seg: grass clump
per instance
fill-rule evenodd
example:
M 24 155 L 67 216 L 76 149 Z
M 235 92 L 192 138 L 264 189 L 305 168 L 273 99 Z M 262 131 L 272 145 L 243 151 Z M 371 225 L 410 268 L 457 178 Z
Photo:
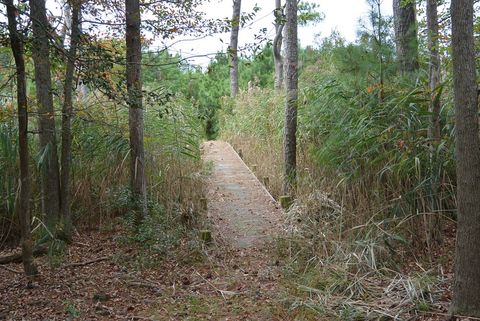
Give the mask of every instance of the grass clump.
M 202 243 L 198 235 L 198 231 L 201 225 L 203 214 L 199 213 L 195 214 L 196 223 L 187 223 L 183 220 L 184 214 L 175 211 L 167 212 L 160 205 L 149 205 L 149 214 L 139 226 L 136 225 L 136 218 L 133 212 L 127 213 L 123 219 L 123 225 L 127 228 L 125 233 L 117 238 L 121 245 L 128 247 L 133 246 L 139 251 L 133 262 L 142 267 L 153 267 L 166 260 L 174 259 L 180 263 L 191 263 L 203 260 Z

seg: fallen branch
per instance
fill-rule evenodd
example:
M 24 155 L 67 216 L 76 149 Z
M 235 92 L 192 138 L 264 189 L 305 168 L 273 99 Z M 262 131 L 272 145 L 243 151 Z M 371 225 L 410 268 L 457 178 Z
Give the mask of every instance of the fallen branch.
M 150 289 L 156 292 L 161 292 L 161 288 L 157 285 L 153 283 L 138 281 L 127 281 L 126 284 L 128 284 L 130 286 L 142 287 Z
M 130 320 L 148 320 L 153 321 L 156 319 L 148 318 L 150 317 L 134 316 L 121 316 L 117 315 L 116 317 L 119 319 Z
M 21 271 L 16 270 L 8 267 L 6 266 L 0 265 L 0 269 L 1 268 L 5 270 L 9 271 L 13 273 L 19 274 L 23 274 L 23 272 Z
M 127 285 L 132 286 L 148 288 L 156 292 L 160 292 L 162 291 L 161 284 L 157 282 L 147 279 L 139 279 L 134 277 L 130 275 L 119 275 L 118 277 L 119 279 L 123 279 L 122 282 Z
M 72 263 L 64 265 L 64 268 L 77 267 L 85 266 L 88 265 L 108 260 L 112 257 L 108 256 L 104 256 L 106 257 L 102 257 L 87 261 L 84 262 Z
M 220 293 L 225 301 L 227 299 L 226 295 L 235 296 L 233 295 L 238 295 L 239 293 L 231 291 L 226 290 L 222 290 L 218 288 L 213 284 L 202 276 L 200 273 L 195 270 L 195 273 L 199 276 L 209 285 L 216 291 Z
M 0 257 L 0 265 L 2 265 L 12 263 L 21 263 L 22 261 L 22 254 L 21 252 L 19 253 L 14 253 L 6 256 Z M 44 245 L 38 245 L 34 247 L 33 252 L 33 256 L 36 256 L 35 257 L 44 255 L 48 253 L 48 246 Z

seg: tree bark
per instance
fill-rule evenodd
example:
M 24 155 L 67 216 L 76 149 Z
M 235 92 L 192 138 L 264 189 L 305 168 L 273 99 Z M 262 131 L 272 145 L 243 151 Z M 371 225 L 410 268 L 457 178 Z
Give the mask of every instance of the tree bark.
M 231 31 L 230 44 L 228 50 L 230 58 L 230 79 L 231 97 L 235 97 L 238 93 L 239 88 L 238 77 L 238 42 L 240 22 L 241 8 L 241 0 L 233 0 L 233 4 L 232 27 Z
M 131 157 L 130 168 L 130 175 L 132 195 L 137 219 L 137 226 L 142 222 L 147 213 L 147 201 L 145 171 L 144 144 L 144 114 L 142 100 L 141 61 L 142 57 L 141 48 L 141 34 L 140 30 L 141 22 L 141 14 L 139 0 L 125 0 L 126 10 L 126 45 L 127 49 L 126 56 L 126 69 L 129 111 L 130 156 Z
M 372 10 L 374 10 L 374 6 L 376 3 L 376 13 L 377 21 L 374 21 L 376 15 L 372 15 L 372 26 L 377 26 L 377 31 L 376 29 L 377 35 L 378 50 L 379 68 L 379 88 L 378 99 L 380 104 L 383 104 L 385 96 L 384 83 L 384 60 L 382 51 L 384 42 L 383 40 L 382 29 L 383 19 L 381 9 L 381 0 L 380 0 L 375 3 L 372 3 Z
M 431 125 L 429 134 L 431 141 L 439 143 L 441 135 L 440 110 L 441 104 L 438 93 L 438 86 L 440 82 L 440 76 L 441 78 L 440 69 L 439 38 L 438 11 L 438 0 L 427 0 L 427 12 L 426 10 L 427 18 L 428 39 L 429 61 L 429 88 L 431 93 L 430 110 L 432 114 L 431 119 Z
M 72 226 L 71 207 L 70 181 L 71 159 L 71 143 L 72 139 L 71 128 L 71 119 L 73 115 L 73 97 L 74 75 L 77 49 L 80 39 L 80 22 L 81 0 L 70 0 L 68 4 L 71 10 L 71 24 L 70 47 L 67 54 L 67 62 L 64 86 L 64 99 L 62 111 L 62 137 L 61 160 L 61 201 L 62 199 L 61 210 L 62 218 L 64 226 L 64 231 L 67 241 L 71 239 Z
M 57 150 L 55 120 L 51 80 L 51 68 L 49 58 L 49 44 L 48 35 L 50 28 L 46 13 L 45 0 L 29 0 L 32 21 L 33 37 L 32 53 L 34 64 L 37 106 L 38 112 L 38 120 L 40 147 L 42 155 L 41 173 L 42 179 L 41 185 L 42 189 L 42 209 L 46 216 L 46 226 L 54 233 L 55 225 L 59 218 L 60 208 L 60 191 L 59 168 Z
M 432 146 L 432 157 L 434 148 L 440 143 L 441 135 L 440 110 L 441 108 L 440 94 L 438 88 L 440 81 L 440 71 L 439 38 L 438 12 L 438 0 L 427 0 L 426 14 L 427 16 L 428 43 L 429 57 L 429 67 L 428 71 L 429 81 L 430 97 L 429 110 L 431 114 L 431 122 L 428 133 Z M 442 241 L 442 232 L 440 216 L 436 214 L 439 209 L 440 200 L 438 198 L 439 182 L 433 180 L 432 184 L 431 209 L 433 215 L 428 215 L 428 245 L 440 245 Z
M 16 8 L 12 0 L 5 0 L 7 10 L 8 24 L 11 48 L 15 60 L 16 68 L 17 92 L 18 118 L 19 148 L 20 172 L 20 194 L 17 205 L 17 211 L 19 218 L 21 228 L 22 246 L 22 258 L 25 274 L 29 276 L 39 273 L 33 261 L 33 243 L 31 233 L 30 206 L 29 207 L 30 197 L 29 155 L 28 144 L 28 119 L 27 98 L 26 75 L 24 52 L 24 44 L 23 37 L 18 30 L 16 17 L 18 13 Z
M 415 7 L 415 1 L 410 1 L 406 2 L 403 0 L 393 0 L 393 7 L 395 34 L 397 58 L 402 73 L 411 73 L 419 69 L 418 56 L 418 48 L 417 27 Z
M 284 77 L 284 63 L 282 53 L 283 34 L 284 24 L 284 16 L 282 7 L 281 0 L 275 0 L 275 12 L 274 10 L 275 18 L 275 26 L 276 34 L 273 43 L 273 51 L 275 70 L 274 88 L 278 90 L 283 87 Z
M 456 130 L 456 147 L 455 151 L 457 176 L 457 234 L 454 290 L 454 296 L 452 304 L 452 313 L 475 317 L 480 317 L 480 250 L 480 145 L 478 119 L 478 105 L 473 24 L 473 0 L 451 0 L 453 77 Z
M 297 31 L 298 27 L 297 22 L 297 0 L 286 0 L 286 47 L 286 59 L 285 64 L 286 69 L 285 80 L 286 92 L 285 115 L 284 138 L 284 174 L 283 191 L 284 195 L 294 196 L 296 185 L 296 140 L 297 118 L 298 96 L 298 42 Z
M 62 14 L 62 15 L 64 19 L 64 23 L 60 31 L 60 46 L 63 48 L 65 46 L 65 42 L 67 35 L 68 30 L 71 30 L 72 16 L 72 8 L 70 4 L 70 0 L 61 0 L 61 6 L 65 8 L 65 10 Z

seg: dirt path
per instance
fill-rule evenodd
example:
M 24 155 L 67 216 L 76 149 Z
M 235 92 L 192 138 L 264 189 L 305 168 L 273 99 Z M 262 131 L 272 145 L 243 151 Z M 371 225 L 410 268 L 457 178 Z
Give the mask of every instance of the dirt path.
M 250 248 L 260 246 L 280 233 L 280 221 L 283 214 L 274 200 L 228 143 L 220 141 L 210 141 L 204 144 L 204 159 L 213 163 L 213 168 L 208 191 L 208 216 L 215 225 L 218 236 L 230 243 L 237 248 Z

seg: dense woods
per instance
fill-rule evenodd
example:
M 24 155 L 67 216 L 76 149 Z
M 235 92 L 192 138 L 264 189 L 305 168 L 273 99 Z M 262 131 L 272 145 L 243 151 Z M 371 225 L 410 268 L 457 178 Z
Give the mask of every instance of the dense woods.
M 247 0 L 226 0 L 233 11 L 223 13 L 224 18 L 210 18 L 216 5 L 208 1 L 2 0 L 0 71 L 0 259 L 1 295 L 0 320 L 126 320 L 135 319 L 158 320 L 459 320 L 480 318 L 480 255 L 480 147 L 478 109 L 479 6 L 475 0 L 365 1 L 369 11 L 359 22 L 356 39 L 347 41 L 339 32 L 317 36 L 315 45 L 302 46 L 302 33 L 324 23 L 321 1 L 270 0 L 271 13 L 259 18 L 262 2 L 251 11 Z M 208 64 L 196 66 L 195 56 L 174 51 L 174 44 L 223 35 L 230 38 L 224 49 L 210 55 Z M 268 16 L 272 26 L 253 34 L 252 25 Z

